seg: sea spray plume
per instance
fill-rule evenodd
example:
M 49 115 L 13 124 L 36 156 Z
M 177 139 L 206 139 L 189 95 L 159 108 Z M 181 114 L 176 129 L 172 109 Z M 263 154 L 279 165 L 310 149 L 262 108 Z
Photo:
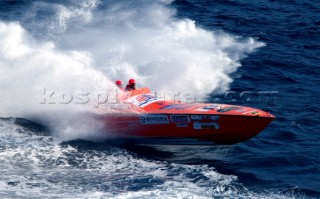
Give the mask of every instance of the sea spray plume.
M 48 42 L 43 43 L 37 41 L 17 23 L 6 23 L 0 22 L 0 33 L 1 37 L 0 44 L 0 62 L 1 64 L 0 73 L 2 77 L 0 81 L 0 89 L 3 94 L 1 101 L 2 108 L 1 111 L 2 116 L 22 116 L 26 112 L 41 110 L 56 109 L 59 104 L 63 104 L 58 102 L 47 104 L 44 101 L 44 89 L 58 93 L 63 92 L 70 94 L 81 92 L 88 92 L 103 91 L 109 88 L 115 88 L 112 82 L 107 79 L 102 73 L 94 69 L 91 65 L 91 58 L 86 52 L 57 50 L 54 43 Z
M 101 1 L 91 1 L 85 0 L 76 2 L 70 1 L 64 5 L 55 3 L 50 7 L 51 3 L 44 3 L 38 4 L 37 9 L 55 7 L 51 9 L 55 14 L 45 20 L 40 24 L 56 24 L 47 36 L 54 41 L 60 49 L 77 50 L 88 52 L 92 55 L 93 65 L 111 79 L 121 79 L 126 80 L 132 77 L 138 80 L 139 86 L 149 86 L 154 91 L 179 91 L 187 89 L 191 92 L 210 92 L 214 90 L 223 92 L 227 90 L 232 79 L 229 75 L 241 66 L 240 62 L 245 56 L 264 44 L 251 39 L 243 39 L 221 32 L 214 32 L 198 27 L 195 22 L 189 19 L 176 19 L 175 11 L 170 5 L 171 1 L 149 1 L 145 0 L 135 1 L 115 1 L 111 0 Z
M 21 19 L 21 23 L 30 31 L 37 35 L 38 38 L 43 38 L 48 39 L 48 36 L 54 38 L 56 34 L 61 33 L 67 30 L 69 24 L 81 22 L 82 23 L 89 23 L 92 19 L 92 12 L 99 4 L 100 0 L 91 0 L 79 1 L 71 0 L 67 0 L 62 2 L 63 4 L 59 3 L 56 1 L 33 1 L 30 8 L 27 11 L 23 19 Z
M 105 105 L 105 103 L 115 103 L 116 88 L 113 82 L 108 79 L 100 72 L 92 68 L 89 54 L 82 52 L 62 50 L 58 51 L 54 44 L 49 42 L 44 43 L 37 41 L 17 23 L 0 23 L 0 32 L 1 38 L 0 47 L 1 51 L 0 56 L 0 73 L 2 77 L 0 81 L 0 91 L 4 94 L 1 100 L 1 117 L 24 117 L 48 126 L 56 135 L 66 140 L 78 138 L 92 139 L 96 139 L 101 136 L 100 131 L 104 128 L 103 124 L 99 119 L 95 119 L 96 114 L 87 112 Z M 81 100 L 79 96 L 88 96 L 87 100 Z

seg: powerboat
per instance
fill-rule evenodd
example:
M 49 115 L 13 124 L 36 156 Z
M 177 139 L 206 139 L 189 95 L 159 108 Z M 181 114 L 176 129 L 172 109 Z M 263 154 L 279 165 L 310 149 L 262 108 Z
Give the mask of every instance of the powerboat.
M 118 102 L 111 106 L 99 109 L 99 118 L 104 124 L 103 130 L 114 139 L 121 140 L 128 142 L 137 142 L 152 143 L 156 140 L 157 143 L 166 144 L 195 144 L 200 143 L 233 144 L 245 141 L 259 134 L 259 133 L 276 117 L 268 112 L 249 107 L 224 104 L 208 103 L 185 103 L 175 100 L 167 100 L 160 97 L 153 93 L 147 88 L 143 88 L 132 91 L 120 92 L 117 98 Z

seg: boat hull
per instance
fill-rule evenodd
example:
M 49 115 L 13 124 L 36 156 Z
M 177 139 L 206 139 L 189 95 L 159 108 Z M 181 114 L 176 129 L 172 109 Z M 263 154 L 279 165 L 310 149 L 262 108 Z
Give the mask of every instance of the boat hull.
M 107 114 L 102 119 L 105 125 L 104 130 L 106 132 L 113 138 L 128 138 L 128 140 L 133 140 L 141 138 L 152 138 L 159 139 L 164 141 L 170 139 L 175 140 L 173 139 L 187 138 L 212 142 L 222 144 L 233 144 L 247 140 L 255 136 L 263 130 L 273 119 L 273 117 L 246 116 L 222 115 L 172 114 Z
M 119 95 L 119 103 L 113 105 L 104 109 L 100 109 L 98 116 L 104 125 L 103 132 L 112 138 L 119 139 L 137 140 L 141 139 L 172 140 L 178 139 L 182 140 L 187 139 L 206 141 L 213 143 L 226 144 L 233 144 L 247 140 L 255 136 L 263 130 L 275 117 L 270 113 L 255 108 L 223 104 L 201 103 L 183 103 L 179 101 L 162 99 L 152 93 L 146 88 L 123 93 Z

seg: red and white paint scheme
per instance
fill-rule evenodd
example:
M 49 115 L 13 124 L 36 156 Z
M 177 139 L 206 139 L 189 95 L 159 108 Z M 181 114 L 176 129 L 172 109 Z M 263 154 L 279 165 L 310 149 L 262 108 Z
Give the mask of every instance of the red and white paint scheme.
M 105 130 L 115 138 L 121 138 L 131 140 L 161 140 L 162 144 L 173 143 L 173 139 L 181 144 L 187 143 L 192 140 L 196 143 L 202 141 L 221 144 L 233 144 L 247 140 L 255 136 L 263 130 L 275 117 L 269 113 L 255 108 L 223 104 L 203 103 L 185 103 L 162 99 L 151 93 L 148 88 L 144 88 L 126 92 L 121 92 L 118 97 L 120 104 L 108 109 L 100 109 L 99 119 L 103 122 Z

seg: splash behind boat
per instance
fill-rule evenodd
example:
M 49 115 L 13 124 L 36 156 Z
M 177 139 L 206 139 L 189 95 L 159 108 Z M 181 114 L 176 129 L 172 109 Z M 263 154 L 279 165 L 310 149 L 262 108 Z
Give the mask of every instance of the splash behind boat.
M 121 106 L 116 106 L 108 110 L 100 109 L 100 118 L 103 122 L 105 126 L 105 131 L 114 138 L 125 140 L 143 140 L 146 142 L 152 142 L 151 140 L 160 140 L 163 144 L 179 142 L 180 145 L 191 140 L 197 142 L 203 141 L 211 143 L 226 144 L 233 144 L 247 140 L 255 136 L 263 130 L 275 117 L 269 113 L 255 108 L 223 104 L 203 103 L 193 103 L 191 104 L 162 99 L 151 93 L 148 88 L 143 88 L 132 91 L 121 93 L 118 97 Z

